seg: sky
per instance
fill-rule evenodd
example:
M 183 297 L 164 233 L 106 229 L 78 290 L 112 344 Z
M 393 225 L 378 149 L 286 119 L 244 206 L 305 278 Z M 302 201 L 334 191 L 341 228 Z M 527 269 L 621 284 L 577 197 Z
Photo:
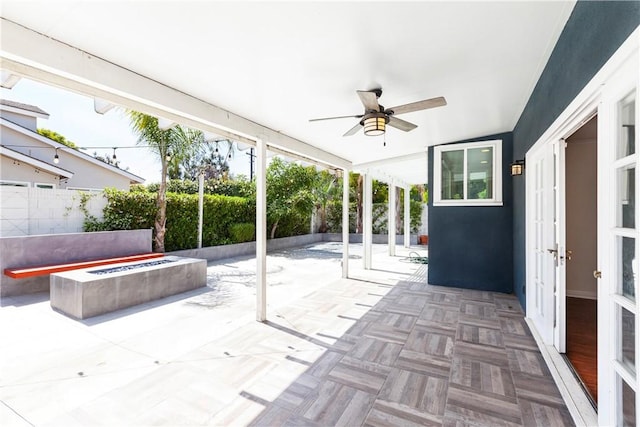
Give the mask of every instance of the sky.
M 12 89 L 0 88 L 0 98 L 37 106 L 49 114 L 49 119 L 38 118 L 38 128 L 44 128 L 57 132 L 80 147 L 87 147 L 86 153 L 92 155 L 96 152 L 100 155 L 113 156 L 113 147 L 119 147 L 115 152 L 121 168 L 143 178 L 148 184 L 160 181 L 160 163 L 156 156 L 149 148 L 137 146 L 137 137 L 131 132 L 129 122 L 122 109 L 113 109 L 103 115 L 95 113 L 93 98 L 22 78 Z M 248 151 L 235 151 L 230 163 L 230 174 L 250 176 Z M 90 148 L 92 147 L 111 147 L 109 148 Z

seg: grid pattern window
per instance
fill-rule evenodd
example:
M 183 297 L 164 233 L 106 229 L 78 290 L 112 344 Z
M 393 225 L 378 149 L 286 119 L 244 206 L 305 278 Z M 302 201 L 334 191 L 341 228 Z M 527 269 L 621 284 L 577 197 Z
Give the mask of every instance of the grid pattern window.
M 454 206 L 458 205 L 471 206 L 502 206 L 502 140 L 496 140 L 478 142 L 438 146 L 434 147 L 434 206 Z

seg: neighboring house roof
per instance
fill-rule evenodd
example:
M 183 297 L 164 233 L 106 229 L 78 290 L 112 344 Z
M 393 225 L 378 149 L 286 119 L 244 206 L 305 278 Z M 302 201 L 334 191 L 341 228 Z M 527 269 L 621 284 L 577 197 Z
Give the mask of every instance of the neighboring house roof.
M 0 145 L 0 154 L 13 159 L 35 167 L 39 169 L 64 178 L 70 178 L 74 175 L 73 172 L 60 168 L 54 164 L 48 163 L 19 152 L 13 150 L 2 145 Z
M 9 100 L 4 99 L 0 99 L 0 110 L 4 109 L 9 111 L 22 110 L 32 113 L 36 116 L 44 118 L 49 118 L 49 114 L 43 110 L 36 106 L 17 102 Z
M 141 177 L 124 170 L 108 164 L 78 150 L 68 147 L 29 129 L 19 125 L 0 116 L 0 124 L 30 137 L 44 143 L 49 145 L 54 148 L 64 149 L 64 153 L 69 154 L 90 162 L 96 165 L 126 177 L 133 183 L 144 183 L 145 180 Z

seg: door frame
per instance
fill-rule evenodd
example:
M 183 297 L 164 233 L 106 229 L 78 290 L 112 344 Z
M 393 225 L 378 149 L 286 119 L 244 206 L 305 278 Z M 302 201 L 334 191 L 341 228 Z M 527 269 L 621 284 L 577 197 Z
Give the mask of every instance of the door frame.
M 598 414 L 592 407 L 585 393 L 555 346 L 563 338 L 559 331 L 538 331 L 527 310 L 526 320 L 535 338 L 556 383 L 576 423 L 586 425 L 609 424 L 615 412 L 615 397 L 606 402 L 605 396 L 612 394 L 606 392 L 611 381 L 604 372 L 611 369 L 602 369 L 605 358 L 601 357 L 601 349 L 611 348 L 613 337 L 603 331 L 613 318 L 608 311 L 600 311 L 610 297 L 610 293 L 601 282 L 598 289 L 598 331 L 599 401 Z M 613 78 L 640 50 L 640 28 L 637 28 L 627 39 L 527 152 L 527 159 L 546 146 L 565 139 L 587 122 L 594 114 L 598 114 L 598 139 L 599 147 L 606 142 L 602 138 L 610 127 L 610 123 L 602 123 L 600 107 L 603 99 L 603 89 Z M 532 254 L 529 246 L 533 214 L 527 186 L 525 217 L 526 247 L 525 252 L 527 289 L 533 285 L 533 273 L 529 267 Z M 606 250 L 602 236 L 600 217 L 598 227 L 598 269 L 608 268 L 612 261 L 602 257 Z M 604 187 L 606 181 L 601 178 L 602 165 L 599 150 L 598 157 L 598 212 L 602 202 L 600 196 L 610 190 L 610 186 Z M 636 350 L 638 347 L 640 331 L 636 327 Z M 527 308 L 534 306 L 529 301 L 530 293 L 526 292 Z M 528 182 L 533 174 L 525 169 L 525 176 Z M 560 174 L 564 176 L 564 164 L 562 164 Z M 566 289 L 557 294 L 566 296 Z M 637 402 L 640 389 L 635 395 Z M 556 313 L 564 317 L 564 313 Z M 550 336 L 556 338 L 551 341 Z

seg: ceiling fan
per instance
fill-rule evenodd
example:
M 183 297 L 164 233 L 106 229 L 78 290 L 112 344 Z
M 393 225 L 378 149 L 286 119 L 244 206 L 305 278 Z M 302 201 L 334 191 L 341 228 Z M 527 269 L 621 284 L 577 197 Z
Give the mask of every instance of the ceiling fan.
M 443 106 L 447 104 L 445 97 L 438 97 L 401 105 L 386 109 L 378 103 L 378 99 L 382 94 L 382 89 L 379 88 L 366 91 L 358 90 L 357 93 L 364 107 L 364 114 L 310 119 L 310 122 L 346 118 L 356 118 L 361 119 L 355 126 L 346 132 L 343 136 L 351 136 L 355 134 L 363 127 L 365 135 L 374 136 L 381 135 L 385 133 L 386 124 L 406 132 L 416 129 L 417 125 L 395 117 L 396 115 Z

